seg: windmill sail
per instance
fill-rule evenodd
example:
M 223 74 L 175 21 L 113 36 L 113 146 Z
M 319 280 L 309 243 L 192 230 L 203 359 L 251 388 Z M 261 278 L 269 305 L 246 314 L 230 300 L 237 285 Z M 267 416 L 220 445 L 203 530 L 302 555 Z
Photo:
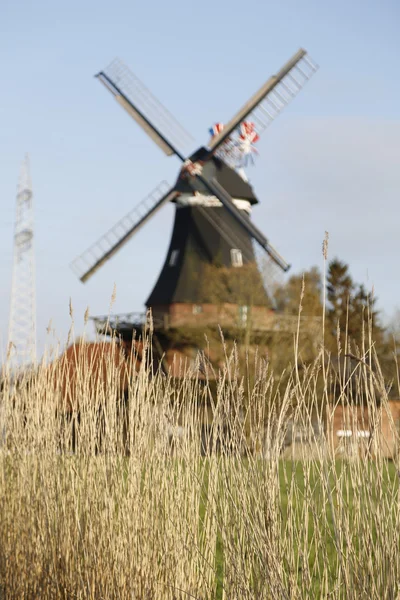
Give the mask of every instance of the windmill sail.
M 249 262 L 253 260 L 252 254 L 245 248 L 243 248 L 241 236 L 237 235 L 235 231 L 227 225 L 226 220 L 218 211 L 205 208 L 200 205 L 196 208 L 232 249 L 236 249 L 234 248 L 240 249 L 244 259 Z
M 70 265 L 72 269 L 82 282 L 86 281 L 108 260 L 135 234 L 141 226 L 145 224 L 164 204 L 176 198 L 178 193 L 173 190 L 166 181 L 163 181 L 133 209 L 119 221 L 104 235 L 94 244 L 91 246 Z
M 210 150 L 214 153 L 229 139 L 231 135 L 246 118 L 254 123 L 255 130 L 258 135 L 262 133 L 297 94 L 316 71 L 318 67 L 311 59 L 305 50 L 300 49 L 282 68 L 277 74 L 269 78 L 267 82 L 261 87 L 218 134 L 209 143 Z
M 199 175 L 195 175 L 211 193 L 212 195 L 216 196 L 229 212 L 241 225 L 249 234 L 269 255 L 272 259 L 283 271 L 287 271 L 291 267 L 267 240 L 267 239 L 242 211 L 237 208 L 228 192 L 221 186 L 215 178 L 210 181 Z
M 114 96 L 119 103 L 163 151 L 167 155 L 177 154 L 183 160 L 182 154 L 179 149 L 190 143 L 191 137 L 171 114 L 150 92 L 122 61 L 115 59 L 107 68 L 96 76 Z

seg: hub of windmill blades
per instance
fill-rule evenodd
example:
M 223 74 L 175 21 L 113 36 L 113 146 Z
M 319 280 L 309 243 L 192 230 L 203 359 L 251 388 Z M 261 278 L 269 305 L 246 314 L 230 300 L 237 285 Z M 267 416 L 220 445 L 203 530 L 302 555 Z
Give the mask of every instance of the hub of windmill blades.
M 83 282 L 87 281 L 100 267 L 122 248 L 137 231 L 166 203 L 178 201 L 182 194 L 203 194 L 215 199 L 226 211 L 240 229 L 260 246 L 284 272 L 290 267 L 250 219 L 240 203 L 254 204 L 258 202 L 250 185 L 241 178 L 230 163 L 226 153 L 227 143 L 234 147 L 240 133 L 240 127 L 250 123 L 253 133 L 258 138 L 304 86 L 318 68 L 304 49 L 300 49 L 276 74 L 270 77 L 225 126 L 220 128 L 207 147 L 201 147 L 187 159 L 181 149 L 189 141 L 189 136 L 176 120 L 118 58 L 96 76 L 116 100 L 167 156 L 176 155 L 183 164 L 176 185 L 170 186 L 164 181 L 71 264 L 73 269 Z M 221 235 L 221 226 L 213 224 L 214 218 L 209 218 L 210 227 L 214 227 L 214 235 Z M 232 239 L 234 233 L 225 231 L 226 238 Z
M 195 177 L 202 174 L 203 168 L 203 162 L 199 161 L 194 162 L 190 159 L 186 159 L 183 164 L 181 171 L 181 177 L 185 179 L 189 179 L 191 177 Z

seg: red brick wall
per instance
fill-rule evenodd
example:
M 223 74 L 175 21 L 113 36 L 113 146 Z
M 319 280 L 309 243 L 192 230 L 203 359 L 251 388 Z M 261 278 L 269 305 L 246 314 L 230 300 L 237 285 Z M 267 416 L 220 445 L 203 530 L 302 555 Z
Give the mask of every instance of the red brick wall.
M 210 304 L 202 304 L 196 305 L 189 303 L 176 303 L 166 306 L 156 306 L 152 308 L 152 313 L 155 318 L 164 320 L 165 326 L 174 327 L 178 327 L 188 325 L 194 326 L 198 324 L 200 326 L 216 325 L 227 326 L 239 326 L 244 324 L 240 317 L 240 309 L 239 305 L 225 303 L 220 305 Z M 273 311 L 261 306 L 254 306 L 248 309 L 248 319 L 257 324 L 261 323 L 265 326 L 273 320 L 274 316 Z M 196 306 L 200 308 L 200 312 L 195 311 Z

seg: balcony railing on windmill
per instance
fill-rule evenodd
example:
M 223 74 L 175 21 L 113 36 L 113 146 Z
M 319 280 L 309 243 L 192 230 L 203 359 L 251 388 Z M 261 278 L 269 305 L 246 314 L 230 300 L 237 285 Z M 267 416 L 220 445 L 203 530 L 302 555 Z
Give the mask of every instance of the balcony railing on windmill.
M 131 312 L 112 316 L 103 316 L 91 317 L 94 323 L 98 334 L 108 336 L 121 334 L 124 338 L 124 333 L 136 331 L 140 334 L 144 328 L 150 329 L 154 328 L 159 329 L 164 323 L 159 319 L 150 318 L 149 314 L 144 312 Z

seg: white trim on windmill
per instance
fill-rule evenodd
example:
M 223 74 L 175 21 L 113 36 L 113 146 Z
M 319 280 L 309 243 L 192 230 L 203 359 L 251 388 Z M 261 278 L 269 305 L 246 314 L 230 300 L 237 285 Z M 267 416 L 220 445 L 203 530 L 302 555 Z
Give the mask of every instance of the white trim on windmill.
M 176 201 L 178 205 L 183 206 L 194 206 L 217 207 L 222 207 L 223 205 L 219 199 L 215 196 L 202 194 L 200 192 L 196 192 L 193 194 L 181 194 Z M 239 210 L 243 210 L 250 214 L 251 212 L 251 204 L 248 200 L 237 198 L 232 198 L 233 203 Z

